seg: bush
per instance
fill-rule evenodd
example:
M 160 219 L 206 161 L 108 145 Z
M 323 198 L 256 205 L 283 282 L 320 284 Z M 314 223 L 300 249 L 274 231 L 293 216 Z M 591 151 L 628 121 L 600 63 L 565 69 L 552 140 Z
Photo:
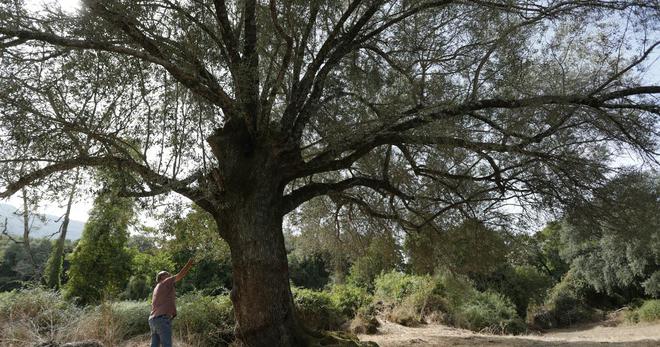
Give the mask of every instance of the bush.
M 389 309 L 387 313 L 387 319 L 396 323 L 409 326 L 419 324 L 433 317 L 446 323 L 478 331 L 484 330 L 493 333 L 520 333 L 526 330 L 526 325 L 516 312 L 515 307 L 507 297 L 492 291 L 478 292 L 466 278 L 446 273 L 435 277 L 410 275 L 396 272 L 391 272 L 380 276 L 375 280 L 375 299 L 383 302 Z
M 344 315 L 350 318 L 354 317 L 359 308 L 367 306 L 373 300 L 373 296 L 368 293 L 366 289 L 350 284 L 334 284 L 330 290 L 330 298 L 333 305 Z
M 540 328 L 545 329 L 570 326 L 577 323 L 594 321 L 598 318 L 599 312 L 587 304 L 588 300 L 588 296 L 591 289 L 588 284 L 573 272 L 569 271 L 556 286 L 552 288 L 544 305 L 532 308 L 528 314 L 528 319 L 530 323 Z
M 21 341 L 21 344 L 30 345 L 36 342 L 58 340 L 65 329 L 60 328 L 74 321 L 81 315 L 82 310 L 64 301 L 59 293 L 41 288 L 34 288 L 0 293 L 0 336 L 5 340 Z
M 657 300 L 650 300 L 644 301 L 642 305 L 629 313 L 626 317 L 626 319 L 634 323 L 643 322 L 652 322 L 660 320 L 660 300 L 656 299 Z
M 456 314 L 459 325 L 474 331 L 486 331 L 490 333 L 511 333 L 516 334 L 524 332 L 527 329 L 524 323 L 517 314 L 515 307 L 509 299 L 496 292 L 490 291 L 478 292 L 467 302 L 460 307 L 460 311 Z
M 375 279 L 375 299 L 382 302 L 387 306 L 387 319 L 396 323 L 407 326 L 413 326 L 422 322 L 424 314 L 427 313 L 426 305 L 429 298 L 433 296 L 433 290 L 435 287 L 433 280 L 430 276 L 425 276 L 411 275 L 393 271 L 381 275 Z
M 292 288 L 293 292 L 294 302 L 300 321 L 305 323 L 308 328 L 319 330 L 336 330 L 346 321 L 346 317 L 342 314 L 341 310 L 334 305 L 331 296 L 329 292 L 298 288 Z
M 351 321 L 349 327 L 350 332 L 357 334 L 373 334 L 377 332 L 377 328 L 380 324 L 376 318 L 376 311 L 374 306 L 368 305 L 369 306 L 364 306 L 359 309 L 358 310 L 355 316 Z
M 660 300 L 649 300 L 644 302 L 644 303 L 637 311 L 639 315 L 640 321 L 644 321 L 649 322 L 653 321 L 660 320 Z
M 382 274 L 375 279 L 375 291 L 374 296 L 376 300 L 380 300 L 387 304 L 401 304 L 407 297 L 423 288 L 427 287 L 432 280 L 430 276 L 423 276 L 411 275 L 395 271 Z
M 519 266 L 512 266 L 509 264 L 505 264 L 490 274 L 478 276 L 477 280 L 477 288 L 481 291 L 492 290 L 500 293 L 509 298 L 516 307 L 516 310 L 519 316 L 524 317 L 527 312 L 528 306 L 542 304 L 547 295 L 548 291 L 553 285 L 553 279 L 548 274 L 540 272 L 535 268 L 529 265 Z
M 56 292 L 38 287 L 34 288 L 0 293 L 0 316 L 4 322 L 10 321 L 29 320 L 36 324 L 36 327 L 41 328 L 53 324 L 57 324 L 67 320 L 71 315 L 75 315 L 77 312 L 71 312 L 74 308 L 69 304 Z
M 235 323 L 232 304 L 228 294 L 215 297 L 205 296 L 198 293 L 191 292 L 184 295 L 177 299 L 177 316 L 173 323 L 173 331 L 187 341 L 194 341 L 203 346 L 218 346 L 227 345 L 232 342 L 234 338 L 233 331 Z
M 149 298 L 152 292 L 152 287 L 150 284 L 150 278 L 145 275 L 132 275 L 129 280 L 126 289 L 121 297 L 129 300 L 141 300 Z
M 349 270 L 348 282 L 358 286 L 366 288 L 371 292 L 374 288 L 374 281 L 376 277 L 386 272 L 399 268 L 402 262 L 400 247 L 391 233 L 385 233 L 371 240 L 365 254 L 355 259 Z
M 443 273 L 436 276 L 435 281 L 435 286 L 432 292 L 437 296 L 443 298 L 444 304 L 444 311 L 451 315 L 457 313 L 465 302 L 468 302 L 477 292 L 470 282 L 464 277 L 455 275 L 448 273 Z
M 112 319 L 120 324 L 119 328 L 121 332 L 120 340 L 131 338 L 138 335 L 149 333 L 150 331 L 148 319 L 151 309 L 151 305 L 146 301 L 121 301 L 119 302 L 111 303 L 110 308 L 112 312 Z M 104 305 L 100 305 L 100 309 L 104 310 Z
M 411 326 L 421 323 L 430 318 L 448 323 L 452 321 L 450 317 L 460 305 L 474 290 L 468 282 L 451 275 L 445 275 L 436 277 L 411 275 L 395 272 L 391 272 L 380 276 L 376 279 L 375 299 L 383 303 L 388 311 L 387 316 L 388 320 L 404 325 Z
M 19 345 L 35 345 L 45 341 L 58 343 L 95 339 L 108 346 L 117 346 L 126 340 L 139 335 L 149 335 L 148 317 L 151 309 L 149 301 L 135 301 L 105 302 L 99 305 L 80 308 L 64 300 L 59 293 L 39 288 L 0 293 L 0 338 L 20 342 Z M 173 323 L 173 332 L 182 340 L 201 346 L 225 346 L 233 341 L 234 318 L 232 304 L 228 295 L 213 297 L 205 296 L 195 293 L 190 293 L 180 297 L 177 301 L 178 314 Z

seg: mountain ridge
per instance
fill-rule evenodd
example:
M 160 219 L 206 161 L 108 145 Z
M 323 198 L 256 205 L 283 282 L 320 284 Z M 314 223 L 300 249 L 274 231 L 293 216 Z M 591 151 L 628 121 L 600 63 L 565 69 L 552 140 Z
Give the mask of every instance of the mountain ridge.
M 57 238 L 63 219 L 59 216 L 48 214 L 42 214 L 43 219 L 31 216 L 30 220 L 31 226 L 30 237 L 35 238 Z M 10 204 L 0 203 L 0 230 L 4 229 L 5 220 L 7 224 L 7 233 L 14 237 L 18 236 L 22 237 L 23 233 L 23 216 L 15 213 L 20 209 Z M 74 241 L 80 239 L 82 232 L 85 223 L 77 220 L 70 220 L 66 239 Z

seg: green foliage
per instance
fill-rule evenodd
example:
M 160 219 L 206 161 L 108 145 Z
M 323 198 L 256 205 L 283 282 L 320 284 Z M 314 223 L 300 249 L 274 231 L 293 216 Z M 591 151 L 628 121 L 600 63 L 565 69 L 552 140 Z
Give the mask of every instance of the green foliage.
M 447 312 L 452 313 L 457 312 L 464 303 L 470 300 L 471 297 L 475 295 L 476 291 L 472 284 L 463 276 L 453 274 L 445 272 L 436 276 L 435 283 L 434 293 L 445 299 L 447 303 Z
M 143 301 L 118 301 L 120 302 L 104 303 L 97 307 L 97 310 L 103 310 L 110 309 L 111 313 L 112 319 L 119 324 L 121 332 L 121 339 L 126 339 L 149 332 L 148 318 L 152 307 L 149 302 Z
M 131 272 L 132 274 L 129 279 L 125 290 L 122 296 L 129 300 L 138 300 L 148 298 L 155 282 L 155 275 L 160 271 L 167 271 L 171 273 L 175 272 L 175 265 L 167 251 L 159 249 L 148 249 L 141 252 L 134 248 L 129 249 L 132 259 Z
M 139 300 L 148 298 L 150 296 L 152 289 L 151 282 L 149 277 L 141 275 L 132 275 L 129 279 L 126 286 L 125 290 L 122 294 L 122 298 L 129 300 Z
M 409 258 L 408 265 L 411 271 L 418 274 L 433 274 L 439 269 L 447 269 L 458 274 L 488 273 L 506 261 L 505 256 L 507 251 L 504 239 L 499 232 L 487 227 L 477 220 L 469 219 L 459 225 L 442 231 L 431 228 L 422 229 L 418 232 L 409 234 L 405 239 L 404 248 Z
M 8 291 L 14 289 L 20 288 L 29 282 L 35 283 L 41 278 L 43 269 L 46 263 L 52 247 L 51 242 L 45 239 L 31 239 L 31 252 L 34 259 L 34 265 L 24 245 L 16 243 L 4 237 L 0 237 L 0 291 Z
M 327 270 L 326 265 L 326 257 L 322 254 L 317 253 L 303 256 L 298 256 L 295 252 L 288 255 L 289 270 L 290 278 L 294 285 L 306 288 L 317 289 L 321 289 L 329 282 L 330 274 Z
M 515 307 L 508 298 L 492 291 L 480 292 L 474 289 L 470 283 L 462 277 L 445 273 L 432 277 L 427 275 L 421 276 L 392 272 L 379 276 L 376 280 L 375 300 L 381 301 L 391 309 L 387 315 L 389 320 L 405 325 L 415 325 L 424 321 L 426 317 L 439 317 L 443 322 L 477 331 L 486 330 L 493 333 L 521 333 L 527 328 L 516 312 Z
M 641 284 L 646 294 L 653 297 L 660 297 L 660 270 L 653 273 Z
M 647 322 L 651 322 L 660 321 L 660 300 L 656 299 L 654 300 L 650 300 L 640 301 L 637 305 L 633 305 L 633 309 L 627 312 L 625 316 L 626 320 L 632 323 Z
M 83 231 L 82 237 L 69 259 L 71 263 L 71 267 L 68 273 L 69 280 L 64 289 L 65 297 L 70 298 L 75 298 L 82 304 L 99 302 L 102 298 L 115 296 L 124 290 L 129 278 L 131 269 L 131 256 L 126 247 L 128 236 L 128 227 L 134 217 L 134 203 L 132 199 L 119 197 L 116 193 L 111 191 L 101 194 L 96 198 L 88 220 Z
M 15 290 L 8 292 L 0 292 L 0 321 L 9 324 L 14 324 L 27 323 L 33 325 L 37 331 L 48 330 L 55 326 L 66 322 L 74 318 L 80 314 L 80 310 L 73 307 L 67 302 L 57 292 L 37 287 L 27 289 Z M 4 329 L 10 328 L 0 323 Z M 6 336 L 1 333 L 0 336 Z
M 660 292 L 658 283 L 660 276 L 655 274 L 660 265 L 660 188 L 660 177 L 655 173 L 628 172 L 618 175 L 602 188 L 596 191 L 593 198 L 588 201 L 577 203 L 572 206 L 562 229 L 562 240 L 566 245 L 562 255 L 571 262 L 571 267 L 593 287 L 598 291 L 610 294 L 644 291 L 647 296 L 657 296 Z
M 519 265 L 513 266 L 505 264 L 492 273 L 481 277 L 476 280 L 476 286 L 480 291 L 493 290 L 507 297 L 514 303 L 517 312 L 521 317 L 525 317 L 529 304 L 538 305 L 543 303 L 549 290 L 554 284 L 553 278 L 545 272 L 539 271 L 536 267 L 529 265 Z
M 390 233 L 386 233 L 378 237 L 375 237 L 371 242 L 365 253 L 354 261 L 349 271 L 348 282 L 372 290 L 374 287 L 374 279 L 382 273 L 401 268 L 402 258 L 400 248 L 395 238 Z
M 325 291 L 315 291 L 310 289 L 298 288 L 293 288 L 293 298 L 298 317 L 308 328 L 326 330 L 337 330 L 346 319 L 339 308 L 335 306 L 330 293 Z
M 597 313 L 588 303 L 588 297 L 592 289 L 587 282 L 574 272 L 570 270 L 562 279 L 562 281 L 557 284 L 552 288 L 544 305 L 535 308 L 529 313 L 528 318 L 532 324 L 542 328 L 564 327 L 583 322 L 592 321 Z
M 526 326 L 517 314 L 514 305 L 505 297 L 498 293 L 490 291 L 484 292 L 477 292 L 465 303 L 460 307 L 460 311 L 455 319 L 459 323 L 458 325 L 474 331 L 484 331 L 501 334 L 508 333 L 518 334 L 526 331 Z
M 359 308 L 366 307 L 373 300 L 373 296 L 364 288 L 349 284 L 335 284 L 330 289 L 330 298 L 333 305 L 346 317 L 354 317 Z
M 211 215 L 194 204 L 191 209 L 182 219 L 178 213 L 171 216 L 167 216 L 162 224 L 162 232 L 165 237 L 162 249 L 172 257 L 175 269 L 180 269 L 191 257 L 195 257 L 197 262 L 186 277 L 185 281 L 179 284 L 178 291 L 182 293 L 201 290 L 207 295 L 216 295 L 226 292 L 231 286 L 231 268 L 230 251 L 227 243 L 219 237 L 216 224 Z
M 642 306 L 635 310 L 634 313 L 637 318 L 633 321 L 651 322 L 660 320 L 660 300 L 646 300 L 642 305 Z
M 569 265 L 561 256 L 562 251 L 565 247 L 561 240 L 562 236 L 562 225 L 558 222 L 551 222 L 543 229 L 533 236 L 533 245 L 528 245 L 532 250 L 535 260 L 529 263 L 534 264 L 540 271 L 544 271 L 558 281 L 560 281 L 562 277 L 569 269 Z
M 229 295 L 221 295 L 216 297 L 200 295 L 200 293 L 190 292 L 177 299 L 177 317 L 174 321 L 173 328 L 174 332 L 179 335 L 190 341 L 196 341 L 203 346 L 221 346 L 228 345 L 233 339 L 233 331 L 235 323 L 232 304 Z
M 397 304 L 402 302 L 407 297 L 425 287 L 428 282 L 431 282 L 431 277 L 427 276 L 409 275 L 401 272 L 394 271 L 383 274 L 375 279 L 375 289 L 374 296 L 376 300 L 381 300 L 387 303 L 393 303 Z

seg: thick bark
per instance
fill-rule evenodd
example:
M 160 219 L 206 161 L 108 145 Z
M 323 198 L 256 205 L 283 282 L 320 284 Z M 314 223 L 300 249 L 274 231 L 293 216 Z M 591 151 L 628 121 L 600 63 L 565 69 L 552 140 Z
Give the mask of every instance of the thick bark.
M 242 208 L 242 212 L 232 213 L 233 218 L 229 219 L 227 223 L 223 223 L 232 235 L 230 245 L 232 255 L 233 277 L 232 299 L 237 323 L 236 331 L 238 340 L 249 346 L 293 346 L 304 345 L 305 333 L 296 320 L 289 280 L 288 266 L 281 226 L 281 218 L 272 214 L 273 208 L 267 203 L 258 199 L 249 199 L 250 203 Z
M 219 158 L 220 166 L 216 175 L 218 210 L 214 213 L 220 233 L 230 246 L 232 258 L 233 278 L 232 298 L 237 324 L 236 331 L 237 339 L 243 344 L 249 346 L 307 346 L 307 335 L 296 319 L 289 281 L 288 265 L 282 230 L 282 215 L 281 211 L 283 183 L 280 161 L 271 145 L 266 145 L 267 141 L 256 144 L 250 140 L 247 132 L 228 125 L 229 132 L 218 133 L 209 139 L 215 155 Z

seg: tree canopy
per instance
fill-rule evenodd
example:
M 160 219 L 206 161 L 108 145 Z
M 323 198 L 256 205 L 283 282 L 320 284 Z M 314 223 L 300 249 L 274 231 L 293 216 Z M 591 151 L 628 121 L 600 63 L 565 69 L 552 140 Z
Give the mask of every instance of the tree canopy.
M 568 214 L 561 232 L 563 241 L 566 245 L 563 254 L 572 264 L 578 274 L 585 278 L 596 290 L 610 293 L 616 290 L 637 286 L 639 291 L 653 297 L 660 297 L 660 215 L 660 176 L 656 173 L 643 173 L 631 172 L 618 175 L 604 187 L 596 191 L 595 195 L 588 201 L 574 205 Z
M 548 208 L 582 195 L 603 182 L 616 149 L 629 148 L 652 160 L 657 147 L 658 85 L 644 84 L 640 73 L 657 44 L 658 3 L 646 1 L 589 1 L 387 0 L 318 1 L 194 0 L 182 1 L 84 0 L 80 11 L 72 15 L 53 7 L 33 13 L 19 0 L 0 3 L 0 100 L 4 106 L 0 110 L 0 198 L 8 197 L 27 185 L 62 182 L 54 178 L 78 168 L 108 168 L 125 173 L 122 195 L 147 197 L 175 191 L 212 214 L 231 250 L 238 338 L 249 345 L 302 343 L 292 309 L 281 218 L 312 198 L 328 196 L 339 212 L 346 208 L 366 217 L 384 219 L 406 230 L 420 229 L 444 219 L 482 218 L 510 203 Z

